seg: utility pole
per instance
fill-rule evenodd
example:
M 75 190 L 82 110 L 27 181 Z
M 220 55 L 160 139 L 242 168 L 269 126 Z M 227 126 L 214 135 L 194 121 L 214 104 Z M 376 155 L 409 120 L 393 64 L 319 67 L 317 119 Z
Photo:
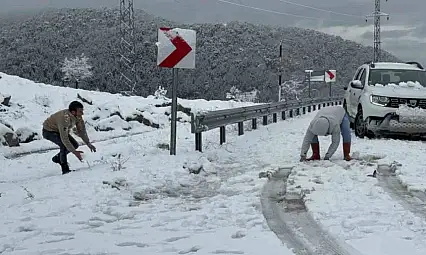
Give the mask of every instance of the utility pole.
M 136 51 L 135 22 L 134 13 L 133 0 L 120 0 L 120 47 L 119 51 L 120 59 L 120 80 L 126 84 L 128 91 L 123 91 L 125 94 L 132 95 L 134 94 L 137 82 L 136 67 Z
M 374 20 L 374 53 L 373 62 L 377 62 L 381 60 L 381 49 L 380 30 L 380 25 L 381 17 L 383 16 L 387 17 L 387 20 L 389 20 L 389 14 L 388 14 L 381 12 L 381 6 L 380 8 L 381 0 L 375 0 L 375 11 L 371 14 L 366 16 L 366 22 L 368 22 L 368 18 L 373 18 Z
M 283 70 L 282 63 L 282 42 L 281 40 L 279 47 L 279 59 L 280 57 L 278 72 L 279 70 L 278 92 L 278 102 L 282 101 L 281 100 L 282 86 L 282 68 Z

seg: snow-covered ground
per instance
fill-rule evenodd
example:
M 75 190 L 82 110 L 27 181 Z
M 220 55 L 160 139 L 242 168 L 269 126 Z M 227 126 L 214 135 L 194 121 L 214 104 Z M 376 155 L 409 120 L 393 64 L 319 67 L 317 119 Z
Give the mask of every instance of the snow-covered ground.
M 76 172 L 62 177 L 59 167 L 51 162 L 50 158 L 56 151 L 28 155 L 14 159 L 0 158 L 0 253 L 5 254 L 217 254 L 292 254 L 268 227 L 262 213 L 259 194 L 267 179 L 259 179 L 259 173 L 285 166 L 293 166 L 288 185 L 288 192 L 297 193 L 303 192 L 308 210 L 324 229 L 365 255 L 426 254 L 426 241 L 425 221 L 404 208 L 378 185 L 378 179 L 367 176 L 380 164 L 399 162 L 397 175 L 410 190 L 425 191 L 425 169 L 423 143 L 388 139 L 378 140 L 358 139 L 353 136 L 352 152 L 360 159 L 348 162 L 342 160 L 343 155 L 341 145 L 330 161 L 302 163 L 298 161 L 301 142 L 306 128 L 315 112 L 247 132 L 242 136 L 228 135 L 226 145 L 218 145 L 219 130 L 208 131 L 203 135 L 204 153 L 194 151 L 194 139 L 188 124 L 181 123 L 178 128 L 177 156 L 170 156 L 167 150 L 161 149 L 168 143 L 170 129 L 166 127 L 141 134 L 96 143 L 99 152 L 92 153 L 84 146 L 85 160 L 82 164 L 70 155 L 71 168 L 77 168 Z M 330 143 L 329 138 L 321 137 L 322 157 Z M 118 162 L 123 162 L 121 170 L 117 170 Z M 20 147 L 30 147 L 31 143 Z M 11 149 L 5 147 L 3 153 Z

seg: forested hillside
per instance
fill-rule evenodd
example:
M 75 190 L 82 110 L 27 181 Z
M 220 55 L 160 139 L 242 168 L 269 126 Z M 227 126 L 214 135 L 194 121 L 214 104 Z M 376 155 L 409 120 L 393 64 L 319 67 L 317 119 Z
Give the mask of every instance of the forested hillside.
M 171 84 L 171 70 L 158 68 L 156 64 L 157 49 L 155 44 L 157 40 L 157 31 L 160 26 L 170 26 L 197 30 L 196 70 L 180 70 L 179 75 L 180 82 L 178 96 L 184 98 L 224 99 L 227 91 L 234 86 L 242 91 L 260 90 L 261 101 L 276 100 L 278 80 L 277 76 L 279 48 L 279 42 L 283 40 L 283 54 L 284 80 L 298 80 L 303 79 L 305 69 L 336 69 L 338 74 L 338 85 L 341 86 L 349 81 L 356 67 L 372 58 L 372 49 L 347 40 L 315 31 L 286 27 L 275 27 L 234 22 L 226 24 L 178 24 L 152 16 L 141 10 L 136 10 L 137 52 L 138 57 L 137 68 L 140 79 L 137 86 L 137 94 L 145 96 L 153 93 L 160 85 L 168 89 Z M 119 10 L 71 9 L 45 11 L 34 16 L 0 22 L 0 71 L 41 82 L 62 86 L 73 86 L 74 84 L 62 81 L 64 74 L 61 70 L 64 59 L 79 56 L 83 53 L 89 58 L 89 63 L 92 67 L 93 76 L 81 83 L 82 88 L 95 89 L 112 92 L 127 90 L 119 80 L 118 60 L 119 40 Z M 397 59 L 384 51 L 384 59 L 395 60 Z

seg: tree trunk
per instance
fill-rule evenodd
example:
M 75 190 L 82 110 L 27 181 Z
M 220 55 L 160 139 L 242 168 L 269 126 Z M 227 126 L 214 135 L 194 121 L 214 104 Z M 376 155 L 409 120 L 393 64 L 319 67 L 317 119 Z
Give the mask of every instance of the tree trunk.
M 76 80 L 75 83 L 75 88 L 78 89 L 79 82 Z

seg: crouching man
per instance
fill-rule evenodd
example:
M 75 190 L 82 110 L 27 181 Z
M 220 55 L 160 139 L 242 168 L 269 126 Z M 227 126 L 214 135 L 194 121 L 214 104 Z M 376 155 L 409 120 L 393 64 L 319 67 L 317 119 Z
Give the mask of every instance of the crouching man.
M 307 130 L 303 141 L 300 155 L 301 157 L 300 161 L 311 160 L 320 160 L 320 148 L 318 138 L 318 136 L 326 136 L 331 135 L 332 142 L 324 158 L 325 160 L 329 160 L 338 148 L 340 141 L 340 134 L 343 138 L 343 154 L 345 160 L 350 161 L 351 159 L 350 155 L 351 141 L 350 125 L 348 117 L 343 107 L 339 106 L 331 106 L 329 107 L 325 107 L 318 111 L 318 112 L 310 124 Z M 311 146 L 313 153 L 311 157 L 307 159 L 306 155 L 309 149 L 309 146 Z
M 63 175 L 71 172 L 67 160 L 67 154 L 71 152 L 81 161 L 82 159 L 82 151 L 77 151 L 78 145 L 77 141 L 69 134 L 70 130 L 76 125 L 78 135 L 85 142 L 92 152 L 96 152 L 96 148 L 91 144 L 87 134 L 84 121 L 82 117 L 83 113 L 83 106 L 79 101 L 72 101 L 69 105 L 68 109 L 61 110 L 53 114 L 44 121 L 42 134 L 44 138 L 58 145 L 60 149 L 59 153 L 52 158 L 52 161 L 61 165 Z

